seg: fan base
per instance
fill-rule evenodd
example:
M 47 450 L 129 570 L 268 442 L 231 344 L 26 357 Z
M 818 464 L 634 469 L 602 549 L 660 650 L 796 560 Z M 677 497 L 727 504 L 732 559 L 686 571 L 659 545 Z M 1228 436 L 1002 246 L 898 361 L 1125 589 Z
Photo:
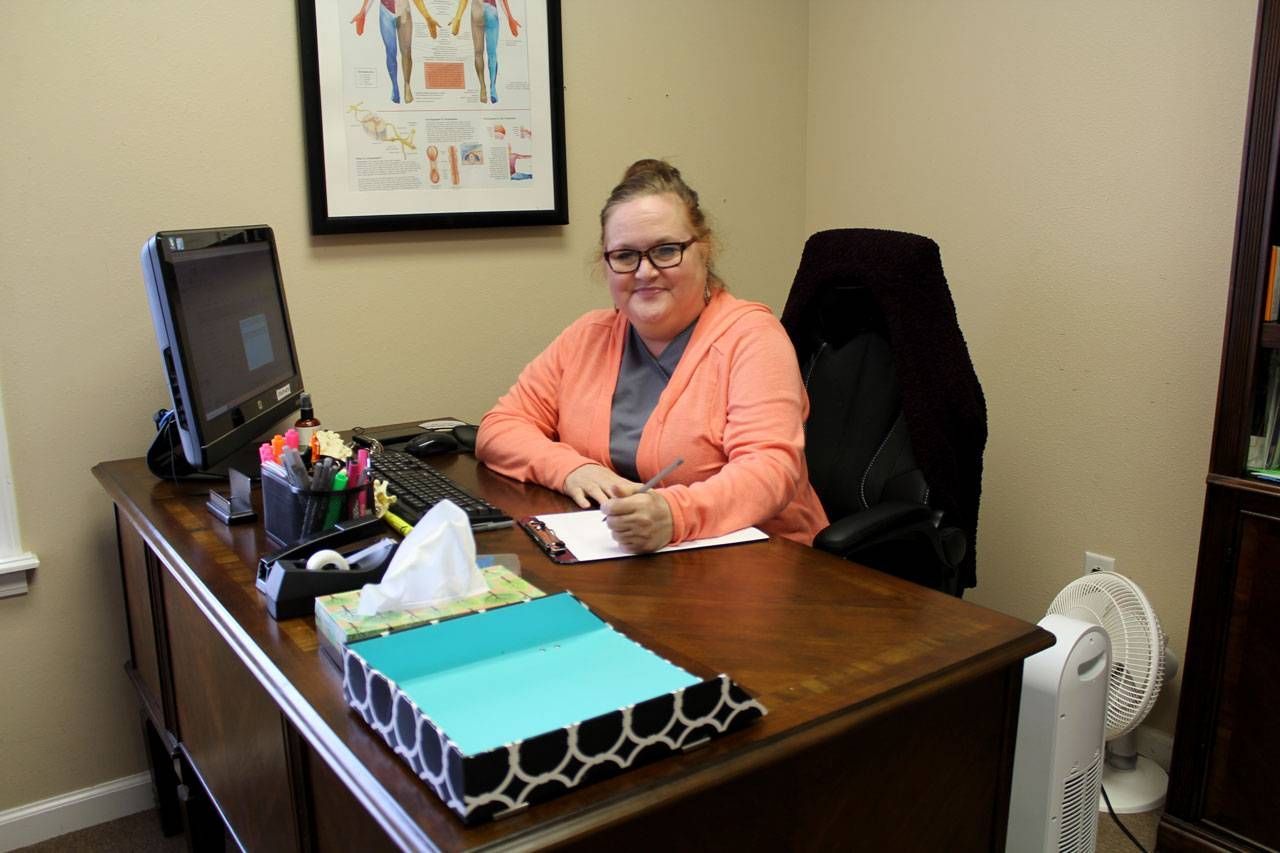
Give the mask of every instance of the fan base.
M 1168 784 L 1168 774 L 1151 759 L 1138 755 L 1136 766 L 1130 770 L 1119 770 L 1104 764 L 1103 783 L 1113 809 L 1118 814 L 1130 814 L 1146 812 L 1163 806 Z M 1106 803 L 1099 794 L 1099 812 L 1107 813 Z

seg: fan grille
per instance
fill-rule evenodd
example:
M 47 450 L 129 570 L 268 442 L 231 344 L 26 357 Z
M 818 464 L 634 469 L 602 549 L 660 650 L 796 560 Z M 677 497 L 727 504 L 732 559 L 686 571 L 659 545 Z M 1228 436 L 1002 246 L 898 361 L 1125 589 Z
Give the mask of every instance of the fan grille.
M 1097 823 L 1097 805 L 1103 762 L 1103 753 L 1099 750 L 1094 761 L 1079 773 L 1067 779 L 1064 785 L 1062 814 L 1059 828 L 1058 853 L 1082 853 L 1095 850 Z
M 1106 715 L 1107 728 L 1106 739 L 1112 740 L 1130 732 L 1147 714 L 1162 686 L 1164 674 L 1163 658 L 1166 640 L 1158 619 L 1141 589 L 1130 579 L 1112 572 L 1095 572 L 1074 581 L 1062 590 L 1050 605 L 1048 613 L 1064 615 L 1099 625 L 1109 634 L 1112 648 Z

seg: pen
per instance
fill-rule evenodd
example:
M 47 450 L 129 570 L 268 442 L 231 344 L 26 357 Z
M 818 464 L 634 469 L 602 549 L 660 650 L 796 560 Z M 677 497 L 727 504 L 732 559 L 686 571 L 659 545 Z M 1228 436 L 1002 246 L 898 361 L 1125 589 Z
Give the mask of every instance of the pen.
M 298 450 L 294 448 L 286 447 L 282 452 L 281 457 L 290 485 L 305 491 L 309 485 L 309 478 L 304 464 Z
M 647 481 L 641 485 L 639 489 L 632 494 L 641 494 L 649 491 L 656 486 L 664 478 L 670 474 L 685 462 L 682 457 L 676 459 L 661 470 Z M 607 522 L 607 516 L 604 516 L 601 520 Z
M 313 468 L 311 487 L 310 491 L 303 494 L 305 508 L 303 523 L 303 534 L 308 535 L 317 532 L 327 510 L 327 495 L 320 494 L 328 491 L 333 479 L 333 468 L 331 464 L 333 460 L 327 458 L 319 461 Z

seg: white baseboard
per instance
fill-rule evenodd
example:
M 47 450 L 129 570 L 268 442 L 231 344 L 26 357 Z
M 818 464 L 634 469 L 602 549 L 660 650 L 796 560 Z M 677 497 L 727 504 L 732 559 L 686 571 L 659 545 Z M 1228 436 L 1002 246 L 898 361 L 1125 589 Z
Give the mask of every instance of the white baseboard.
M 145 772 L 60 795 L 41 801 L 0 812 L 0 853 L 44 841 L 54 837 L 140 812 L 155 807 L 150 774 Z

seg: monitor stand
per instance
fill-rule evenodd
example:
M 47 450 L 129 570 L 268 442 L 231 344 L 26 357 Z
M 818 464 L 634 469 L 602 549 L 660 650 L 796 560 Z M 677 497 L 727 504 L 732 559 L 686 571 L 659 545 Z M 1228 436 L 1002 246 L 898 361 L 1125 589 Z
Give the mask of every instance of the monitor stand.
M 252 484 L 249 477 L 236 468 L 232 468 L 227 471 L 230 488 L 230 495 L 225 495 L 216 490 L 211 489 L 206 507 L 213 515 L 225 524 L 230 525 L 254 520 L 258 517 L 252 506 L 251 495 Z

